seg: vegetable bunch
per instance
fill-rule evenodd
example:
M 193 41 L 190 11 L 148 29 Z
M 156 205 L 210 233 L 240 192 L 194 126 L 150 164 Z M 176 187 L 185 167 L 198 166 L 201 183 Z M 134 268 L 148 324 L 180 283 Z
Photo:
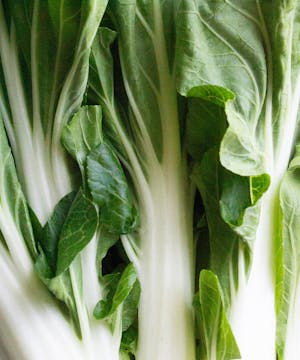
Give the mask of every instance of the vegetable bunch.
M 294 0 L 0 0 L 0 283 L 0 359 L 37 360 L 43 359 L 110 360 L 297 360 L 300 352 L 300 288 L 300 152 L 299 133 L 300 71 L 300 2 Z

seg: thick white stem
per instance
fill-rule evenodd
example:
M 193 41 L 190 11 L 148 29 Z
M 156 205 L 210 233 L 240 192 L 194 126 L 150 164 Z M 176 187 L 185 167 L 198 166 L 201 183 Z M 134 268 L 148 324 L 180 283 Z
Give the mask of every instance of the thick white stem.
M 245 279 L 245 268 L 243 262 L 243 253 L 240 254 L 239 285 L 239 289 L 236 297 L 233 302 L 232 309 L 230 316 L 230 322 L 239 347 L 242 355 L 242 360 L 251 360 L 255 359 L 276 360 L 275 344 L 276 326 L 275 303 L 274 258 L 274 244 L 276 233 L 276 207 L 278 207 L 278 181 L 271 186 L 271 187 L 262 200 L 261 216 L 253 252 L 253 261 L 249 279 Z
M 91 346 L 93 346 L 93 356 L 91 359 L 95 360 L 99 358 L 98 353 L 99 349 L 101 349 L 101 359 L 106 360 L 119 360 L 119 350 L 121 341 L 122 331 L 117 331 L 113 334 L 108 325 L 103 321 L 94 319 L 93 312 L 95 306 L 100 299 L 103 298 L 102 290 L 99 282 L 97 269 L 96 268 L 96 260 L 98 237 L 95 236 L 83 251 L 81 256 L 83 268 L 82 272 L 83 276 L 83 290 L 84 302 L 86 305 L 89 322 L 91 341 Z
M 142 212 L 141 251 L 139 266 L 139 272 L 141 287 L 141 295 L 139 309 L 139 340 L 136 360 L 163 360 L 167 359 L 178 360 L 195 360 L 195 344 L 193 314 L 192 306 L 194 291 L 194 269 L 192 223 L 192 217 L 187 198 L 187 178 L 183 165 L 176 94 L 176 89 L 169 66 L 164 33 L 162 6 L 160 1 L 156 0 L 153 3 L 153 45 L 158 70 L 159 90 L 156 94 L 158 102 L 162 128 L 163 140 L 163 154 L 161 162 L 150 156 L 147 160 L 149 171 L 149 187 L 152 199 L 141 199 Z
M 18 271 L 5 250 L 0 248 L 0 280 L 2 285 L 5 290 L 5 294 L 0 297 L 0 319 L 1 321 L 0 336 L 8 354 L 10 359 L 26 360 L 55 359 L 60 359 L 63 353 L 64 359 L 83 360 L 82 346 L 80 342 L 66 320 L 58 310 L 55 303 L 36 277 L 34 273 L 25 275 Z
M 278 214 L 280 208 L 279 197 L 280 184 L 284 174 L 288 167 L 291 155 L 293 151 L 295 135 L 295 131 L 297 123 L 297 112 L 299 105 L 300 83 L 300 76 L 298 76 L 295 88 L 295 92 L 285 117 L 285 126 L 278 143 L 277 156 L 273 154 L 269 157 L 268 172 L 271 178 L 271 185 L 267 192 L 262 199 L 262 203 L 260 219 L 253 251 L 253 261 L 248 282 L 245 278 L 245 270 L 243 264 L 243 254 L 240 255 L 239 288 L 238 293 L 232 306 L 231 319 L 231 324 L 242 354 L 242 360 L 248 360 L 257 359 L 272 360 L 276 359 L 276 324 L 275 301 L 275 276 L 274 272 L 275 248 L 275 242 L 280 230 L 277 226 L 279 221 Z M 287 341 L 288 347 L 294 349 L 297 345 L 298 341 L 295 342 L 295 337 L 288 333 L 291 341 Z M 288 356 L 287 360 L 293 359 Z
M 167 359 L 178 360 L 195 360 L 194 328 L 192 312 L 193 284 L 194 278 L 192 248 L 192 228 L 188 213 L 186 209 L 183 192 L 185 188 L 176 186 L 176 182 L 166 181 L 166 176 L 158 172 L 153 174 L 153 182 L 151 186 L 153 199 L 152 213 L 147 213 L 145 217 L 140 263 L 141 296 L 139 310 L 139 340 L 137 356 L 137 360 L 163 360 Z M 173 175 L 181 177 L 180 172 Z

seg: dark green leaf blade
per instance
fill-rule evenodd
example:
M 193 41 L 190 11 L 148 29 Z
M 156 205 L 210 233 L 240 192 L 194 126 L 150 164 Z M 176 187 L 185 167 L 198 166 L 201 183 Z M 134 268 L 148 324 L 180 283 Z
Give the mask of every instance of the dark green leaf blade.
M 133 202 L 133 198 L 124 173 L 120 163 L 117 157 L 110 146 L 106 143 L 102 143 L 89 154 L 87 160 L 87 168 L 88 182 L 91 193 L 95 202 L 100 208 L 100 221 L 107 227 L 109 231 L 116 233 L 127 233 L 135 228 L 137 219 L 136 210 Z
M 92 202 L 87 198 L 85 196 L 81 190 L 80 190 L 73 202 L 66 219 L 61 232 L 58 245 L 58 249 L 56 271 L 56 275 L 58 275 L 67 269 L 78 253 L 89 243 L 96 231 L 98 221 L 98 217 L 96 209 Z
M 76 194 L 75 192 L 71 192 L 61 199 L 55 207 L 53 212 L 50 218 L 45 225 L 42 231 L 41 236 L 39 240 L 41 246 L 47 259 L 49 265 L 54 273 L 55 273 L 57 257 L 58 247 L 59 238 L 67 216 L 71 206 Z
M 99 319 L 103 319 L 109 316 L 113 315 L 120 305 L 122 305 L 127 298 L 131 294 L 132 290 L 137 291 L 138 295 L 133 294 L 133 299 L 139 297 L 139 292 L 135 286 L 137 279 L 137 275 L 134 266 L 130 263 L 124 270 L 118 282 L 118 284 L 112 299 L 108 299 L 107 301 L 101 300 L 98 302 L 94 310 L 94 314 L 95 318 Z M 130 319 L 126 325 L 125 330 L 133 323 L 130 315 L 129 317 Z M 137 305 L 135 299 L 134 302 L 134 309 Z
M 111 313 L 115 312 L 119 305 L 123 303 L 128 297 L 134 287 L 135 284 L 137 280 L 137 274 L 133 264 L 131 262 L 125 269 L 122 274 L 116 291 L 113 298 L 112 305 L 110 312 Z

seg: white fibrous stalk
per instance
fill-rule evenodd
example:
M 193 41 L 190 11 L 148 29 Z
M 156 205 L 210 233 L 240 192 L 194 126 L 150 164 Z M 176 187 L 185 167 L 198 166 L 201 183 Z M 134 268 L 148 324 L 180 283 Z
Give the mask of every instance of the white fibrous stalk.
M 173 172 L 174 177 L 170 177 L 159 168 L 153 173 L 153 178 L 149 179 L 152 202 L 143 214 L 145 219 L 142 225 L 143 243 L 141 247 L 140 268 L 139 277 L 142 289 L 139 310 L 139 329 L 140 339 L 138 348 L 137 359 L 149 360 L 154 358 L 162 360 L 168 357 L 175 359 L 194 359 L 194 341 L 192 312 L 193 278 L 192 233 L 191 222 L 188 216 L 190 210 L 185 204 L 187 203 L 184 192 L 184 182 L 173 180 L 182 176 L 180 168 Z M 185 217 L 181 215 L 185 208 Z M 152 328 L 156 323 L 155 332 Z
M 280 200 L 279 198 L 280 186 L 293 154 L 295 145 L 300 94 L 300 75 L 297 76 L 293 91 L 290 71 L 287 71 L 287 87 L 288 97 L 287 111 L 283 113 L 281 120 L 283 125 L 277 142 L 277 146 L 273 151 L 272 118 L 272 100 L 270 94 L 267 98 L 267 102 L 266 137 L 270 141 L 266 141 L 266 172 L 270 175 L 271 183 L 269 188 L 261 200 L 261 214 L 253 251 L 253 258 L 249 278 L 245 278 L 245 269 L 243 263 L 243 254 L 240 255 L 239 289 L 234 299 L 230 314 L 233 331 L 241 351 L 242 360 L 249 360 L 261 358 L 265 360 L 274 360 L 276 356 L 276 344 L 275 275 L 274 263 L 276 255 L 276 239 L 281 236 Z M 294 293 L 291 297 L 291 309 L 287 321 L 288 325 L 285 346 L 285 353 L 284 358 L 288 360 L 294 360 L 298 358 L 299 343 L 295 336 L 296 331 L 299 327 L 299 321 L 297 320 L 298 308 L 295 304 L 299 304 L 298 284 L 295 284 Z M 272 78 L 269 82 L 269 91 L 271 94 L 272 83 Z
M 157 1 L 153 1 L 153 21 L 152 38 L 158 74 L 158 88 L 155 93 L 161 121 L 162 149 L 161 159 L 158 158 L 146 127 L 136 98 L 140 94 L 133 93 L 128 80 L 125 66 L 123 75 L 125 88 L 136 123 L 135 126 L 139 129 L 137 142 L 141 147 L 143 166 L 119 123 L 116 115 L 111 106 L 107 104 L 111 119 L 129 160 L 129 169 L 137 192 L 141 221 L 139 232 L 140 241 L 138 250 L 129 239 L 123 238 L 123 244 L 129 258 L 135 265 L 141 287 L 141 295 L 139 305 L 139 333 L 136 360 L 143 360 L 195 360 L 195 345 L 193 311 L 192 307 L 194 290 L 193 223 L 193 205 L 190 200 L 191 185 L 187 175 L 186 156 L 181 145 L 179 119 L 176 88 L 174 78 L 170 69 L 164 34 L 161 4 Z M 147 29 L 145 21 L 137 9 L 137 14 Z M 126 61 L 126 56 L 121 50 L 121 63 Z
M 117 335 L 113 335 L 107 325 L 102 321 L 96 321 L 93 316 L 93 308 L 100 299 L 101 291 L 96 268 L 96 237 L 82 255 L 83 291 L 71 264 L 70 275 L 83 340 L 78 338 L 72 326 L 59 309 L 58 303 L 47 291 L 35 272 L 33 262 L 26 247 L 23 236 L 4 201 L 5 197 L 2 193 L 0 211 L 0 229 L 8 247 L 9 253 L 1 245 L 0 250 L 0 277 L 5 293 L 0 299 L 1 338 L 5 344 L 5 348 L 10 358 L 24 360 L 56 359 L 95 360 L 100 357 L 104 360 L 118 360 L 121 334 L 120 327 Z M 14 29 L 12 24 L 12 34 L 8 35 L 2 4 L 0 4 L 0 53 L 7 92 L 11 110 L 11 120 L 8 115 L 3 118 L 15 161 L 21 185 L 28 202 L 42 225 L 46 223 L 59 200 L 73 190 L 67 156 L 60 143 L 60 133 L 51 139 L 52 131 L 46 134 L 42 126 L 42 120 L 39 111 L 38 66 L 35 62 L 36 41 L 35 30 L 36 13 L 33 14 L 31 59 L 33 103 L 32 120 L 30 116 L 19 61 L 19 53 Z M 66 109 L 62 99 L 54 116 L 55 127 L 61 129 L 74 110 L 80 106 L 83 94 L 75 102 L 72 109 Z M 65 93 L 65 101 L 70 101 Z
M 249 360 L 262 358 L 268 360 L 274 360 L 276 357 L 275 347 L 276 325 L 274 284 L 275 286 L 273 259 L 274 261 L 274 236 L 276 233 L 274 227 L 276 223 L 275 216 L 275 206 L 278 205 L 278 182 L 277 187 L 271 188 L 262 200 L 261 215 L 254 246 L 252 263 L 249 278 L 244 277 L 246 270 L 243 263 L 244 254 L 241 251 L 239 261 L 239 288 L 237 294 L 234 296 L 231 309 L 230 322 L 243 360 Z

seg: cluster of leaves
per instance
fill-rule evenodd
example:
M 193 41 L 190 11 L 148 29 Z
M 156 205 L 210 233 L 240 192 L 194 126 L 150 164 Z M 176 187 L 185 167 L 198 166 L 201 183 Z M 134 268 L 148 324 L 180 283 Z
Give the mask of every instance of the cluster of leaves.
M 267 241 L 269 254 L 262 271 L 268 268 L 271 257 L 277 268 L 269 277 L 273 287 L 277 319 L 277 352 L 280 359 L 284 358 L 289 322 L 296 307 L 299 272 L 299 148 L 295 146 L 299 131 L 300 73 L 299 69 L 300 6 L 296 0 L 257 1 L 251 0 L 181 0 L 42 1 L 0 0 L 0 157 L 2 168 L 0 175 L 0 207 L 1 253 L 9 253 L 16 268 L 27 269 L 33 262 L 35 271 L 52 294 L 66 305 L 79 337 L 83 338 L 84 268 L 83 253 L 92 242 L 96 244 L 95 254 L 88 260 L 93 263 L 100 290 L 92 312 L 95 319 L 106 321 L 112 331 L 120 325 L 122 336 L 121 351 L 135 355 L 138 334 L 137 309 L 141 293 L 149 284 L 140 282 L 147 271 L 139 255 L 145 256 L 148 235 L 154 242 L 164 221 L 157 219 L 166 208 L 168 220 L 181 207 L 183 236 L 182 257 L 187 253 L 196 258 L 193 271 L 186 265 L 187 279 L 195 278 L 194 307 L 196 322 L 197 354 L 198 359 L 225 360 L 240 358 L 240 351 L 230 326 L 230 314 L 243 279 L 248 278 L 255 255 L 255 242 Z M 172 201 L 163 197 L 169 188 L 178 190 Z M 194 259 L 183 260 L 184 264 L 194 264 Z M 271 252 L 274 247 L 277 252 L 274 260 Z M 190 248 L 196 249 L 196 254 L 190 254 Z M 271 281 L 275 272 L 276 286 Z

